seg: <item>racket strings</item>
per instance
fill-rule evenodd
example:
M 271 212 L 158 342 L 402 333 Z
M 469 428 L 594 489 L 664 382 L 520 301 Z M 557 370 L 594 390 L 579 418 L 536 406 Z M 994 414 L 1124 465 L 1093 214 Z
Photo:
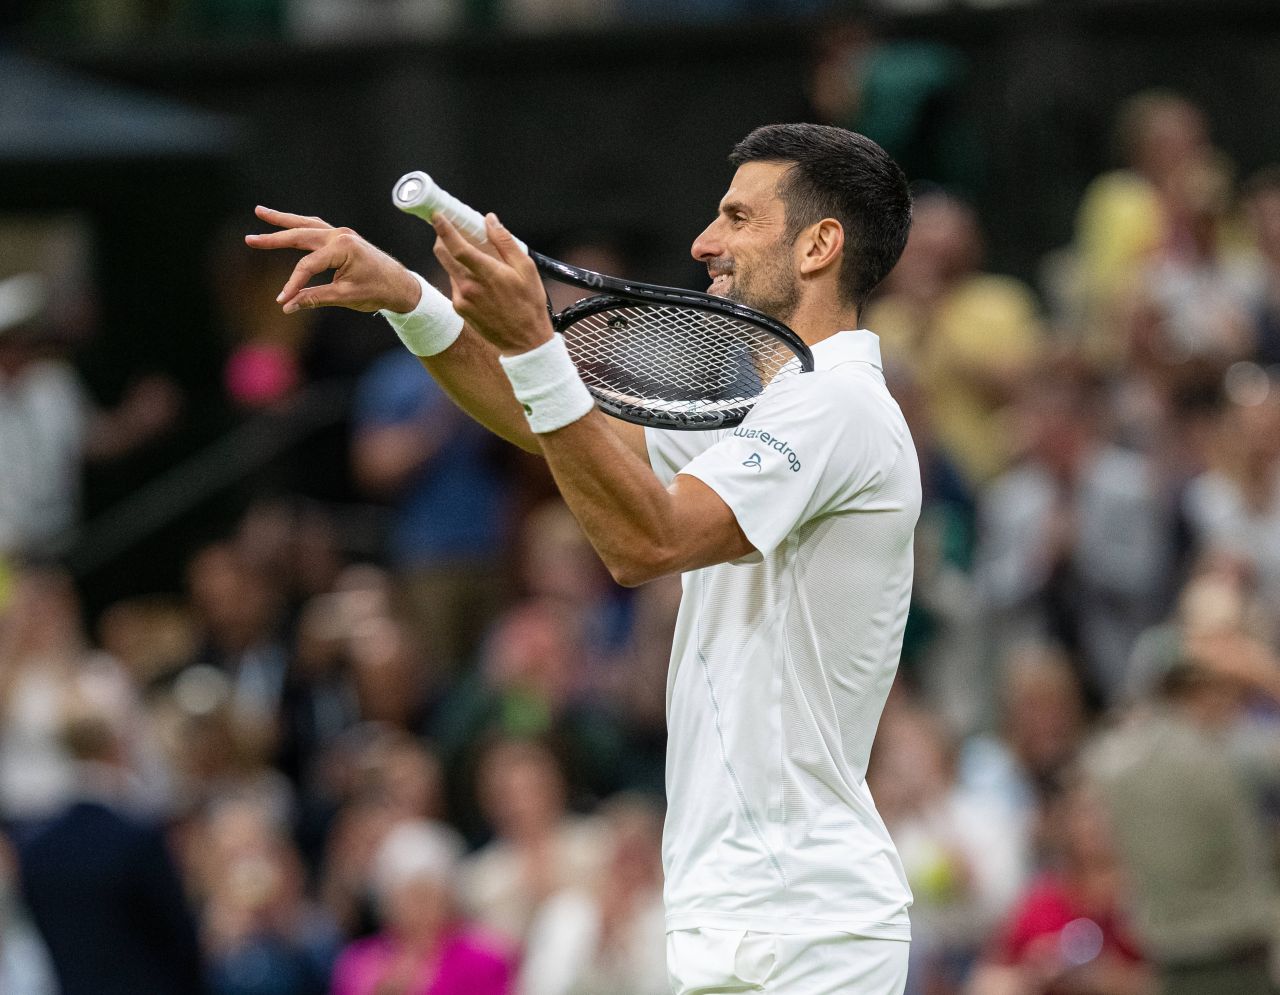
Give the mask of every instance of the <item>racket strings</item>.
M 678 305 L 625 304 L 584 315 L 561 329 L 570 353 L 586 385 L 599 398 L 679 417 L 721 414 L 743 415 L 770 383 L 803 370 L 797 354 L 767 329 L 735 317 Z

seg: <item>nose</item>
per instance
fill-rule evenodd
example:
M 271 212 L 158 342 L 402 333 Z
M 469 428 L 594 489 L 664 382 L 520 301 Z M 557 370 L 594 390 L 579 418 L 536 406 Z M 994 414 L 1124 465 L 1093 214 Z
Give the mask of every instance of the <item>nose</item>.
M 723 245 L 719 233 L 719 218 L 717 218 L 695 239 L 691 247 L 691 256 L 701 263 L 720 256 L 723 252 Z

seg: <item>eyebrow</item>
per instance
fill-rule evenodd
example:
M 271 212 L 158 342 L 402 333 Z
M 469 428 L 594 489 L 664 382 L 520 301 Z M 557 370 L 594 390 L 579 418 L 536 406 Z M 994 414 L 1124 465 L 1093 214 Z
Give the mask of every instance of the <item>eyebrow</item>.
M 748 214 L 746 205 L 739 201 L 731 201 L 722 202 L 719 208 L 719 212 L 724 215 L 730 215 L 738 211 Z

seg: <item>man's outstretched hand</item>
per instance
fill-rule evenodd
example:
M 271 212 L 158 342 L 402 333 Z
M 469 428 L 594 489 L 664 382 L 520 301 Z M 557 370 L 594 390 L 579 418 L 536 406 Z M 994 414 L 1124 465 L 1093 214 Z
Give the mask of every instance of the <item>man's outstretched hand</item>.
M 422 288 L 407 268 L 348 228 L 335 228 L 318 218 L 290 214 L 259 206 L 254 210 L 259 219 L 282 230 L 269 233 L 246 235 L 245 242 L 254 249 L 291 249 L 305 251 L 277 298 L 287 315 L 304 308 L 338 306 L 368 313 L 383 309 L 401 313 L 411 311 L 418 305 Z M 330 270 L 335 271 L 331 282 L 311 287 L 306 286 L 313 277 Z

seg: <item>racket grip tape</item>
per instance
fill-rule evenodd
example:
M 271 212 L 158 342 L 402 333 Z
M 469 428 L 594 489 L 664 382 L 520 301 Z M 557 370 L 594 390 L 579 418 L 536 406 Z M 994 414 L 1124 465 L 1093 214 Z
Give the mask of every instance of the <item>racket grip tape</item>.
M 427 173 L 414 171 L 401 176 L 393 189 L 392 200 L 399 209 L 429 222 L 438 214 L 443 215 L 470 240 L 478 244 L 488 242 L 484 216 L 439 187 Z M 528 252 L 527 246 L 518 239 L 514 239 L 523 252 Z

